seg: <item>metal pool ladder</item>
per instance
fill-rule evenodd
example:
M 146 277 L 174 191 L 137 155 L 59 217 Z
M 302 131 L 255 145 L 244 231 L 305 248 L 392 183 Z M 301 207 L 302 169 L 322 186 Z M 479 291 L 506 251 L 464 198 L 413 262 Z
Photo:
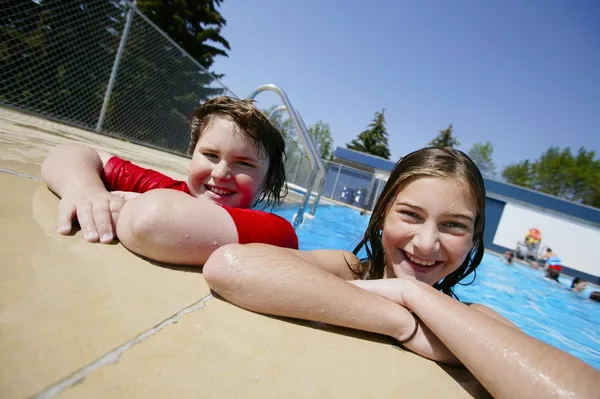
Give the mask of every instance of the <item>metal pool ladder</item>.
M 274 110 L 269 117 L 273 116 L 279 112 L 288 111 L 290 119 L 303 146 L 313 169 L 310 181 L 313 183 L 307 188 L 293 222 L 294 229 L 303 223 L 305 210 L 309 202 L 312 192 L 316 191 L 317 195 L 310 209 L 310 214 L 314 215 L 316 208 L 321 196 L 321 192 L 325 181 L 325 168 L 314 143 L 302 118 L 299 112 L 293 108 L 285 92 L 277 86 L 272 84 L 267 84 L 259 87 L 247 96 L 248 99 L 255 99 L 258 94 L 264 91 L 274 91 L 281 99 L 284 104 Z

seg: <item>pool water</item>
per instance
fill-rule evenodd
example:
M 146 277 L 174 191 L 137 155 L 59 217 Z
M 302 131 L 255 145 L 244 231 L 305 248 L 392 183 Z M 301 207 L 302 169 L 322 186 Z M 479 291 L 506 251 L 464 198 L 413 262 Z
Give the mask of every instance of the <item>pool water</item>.
M 569 291 L 572 279 L 561 275 L 559 283 L 544 278 L 544 272 L 520 264 L 506 265 L 496 256 L 486 253 L 481 264 L 477 270 L 477 275 L 473 284 L 466 286 L 458 286 L 455 291 L 462 301 L 479 303 L 490 307 L 520 327 L 525 333 L 572 354 L 596 368 L 600 370 L 600 303 L 589 300 L 589 295 L 593 289 L 588 286 L 581 294 Z M 314 220 L 307 219 L 297 230 L 300 248 L 305 250 L 326 248 L 352 250 L 366 229 L 369 215 L 361 216 L 358 211 L 341 206 L 319 205 Z M 297 210 L 295 207 L 291 209 L 281 209 L 275 212 L 290 221 Z M 466 282 L 472 281 L 470 276 Z

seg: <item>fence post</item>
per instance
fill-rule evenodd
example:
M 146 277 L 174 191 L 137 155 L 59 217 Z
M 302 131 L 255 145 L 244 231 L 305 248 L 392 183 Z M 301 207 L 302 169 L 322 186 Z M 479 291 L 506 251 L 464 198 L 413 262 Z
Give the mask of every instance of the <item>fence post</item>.
M 111 94 L 118 70 L 121 58 L 125 48 L 125 46 L 133 17 L 133 6 L 127 2 L 128 11 L 127 12 L 125 24 L 115 59 L 113 65 L 107 88 L 105 93 L 101 110 L 95 130 L 97 132 L 101 132 L 106 114 L 110 99 Z
M 341 164 L 337 164 L 338 168 L 338 172 L 337 172 L 330 197 L 331 199 L 335 199 L 334 196 L 338 181 L 342 166 Z

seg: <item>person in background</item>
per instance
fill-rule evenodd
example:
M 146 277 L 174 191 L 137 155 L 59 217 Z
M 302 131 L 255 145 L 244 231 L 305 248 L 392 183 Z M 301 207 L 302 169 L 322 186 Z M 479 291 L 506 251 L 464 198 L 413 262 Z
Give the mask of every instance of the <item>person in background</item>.
M 512 251 L 506 251 L 501 259 L 506 263 L 508 264 L 512 264 L 514 257 L 514 252 Z
M 583 291 L 586 287 L 587 286 L 587 282 L 584 280 L 578 277 L 573 279 L 570 290 L 574 292 L 579 292 Z
M 559 283 L 560 272 L 558 270 L 549 268 L 550 269 L 546 269 L 545 276 L 545 278 L 555 281 Z
M 549 269 L 553 269 L 560 273 L 562 270 L 561 260 L 555 252 L 549 247 L 548 247 L 543 255 L 538 260 L 542 267 L 547 270 Z
M 527 249 L 526 260 L 535 261 L 537 257 L 537 250 L 542 238 L 540 230 L 536 228 L 532 228 L 527 231 L 524 241 Z

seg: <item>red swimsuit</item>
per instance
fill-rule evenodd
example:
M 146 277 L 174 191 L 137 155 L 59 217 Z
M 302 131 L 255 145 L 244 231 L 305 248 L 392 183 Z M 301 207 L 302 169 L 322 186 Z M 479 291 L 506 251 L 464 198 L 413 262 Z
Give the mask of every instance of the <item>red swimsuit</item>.
M 229 214 L 234 222 L 237 230 L 239 243 L 262 243 L 295 249 L 298 249 L 298 240 L 292 225 L 282 217 L 268 212 L 250 209 L 234 208 L 221 205 Z M 155 189 L 165 188 L 181 191 L 191 195 L 186 182 L 175 180 L 154 170 L 142 168 L 118 157 L 114 156 L 109 159 L 104 168 L 104 181 L 108 191 L 125 191 L 143 193 Z

